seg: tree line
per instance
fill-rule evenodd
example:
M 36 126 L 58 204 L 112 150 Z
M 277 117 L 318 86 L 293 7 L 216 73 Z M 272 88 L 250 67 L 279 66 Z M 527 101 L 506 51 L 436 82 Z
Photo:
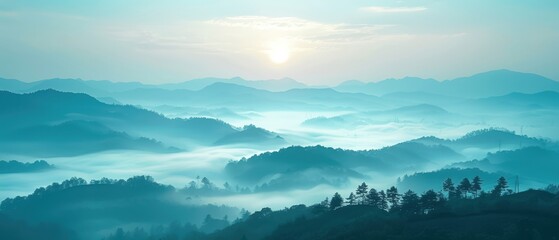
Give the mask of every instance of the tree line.
M 484 197 L 496 197 L 514 193 L 508 187 L 508 182 L 504 177 L 500 177 L 494 187 L 489 193 L 482 190 L 482 180 L 479 176 L 475 176 L 471 181 L 467 178 L 462 179 L 456 187 L 451 178 L 446 179 L 442 184 L 442 191 L 429 190 L 421 194 L 409 190 L 401 194 L 395 185 L 385 190 L 378 190 L 370 187 L 364 182 L 357 186 L 357 189 L 344 198 L 337 192 L 332 196 L 330 200 L 326 199 L 319 204 L 322 206 L 334 210 L 343 206 L 356 205 L 366 205 L 373 206 L 381 210 L 392 212 L 397 212 L 408 215 L 423 214 L 428 214 L 442 209 L 446 206 L 446 202 L 460 199 Z

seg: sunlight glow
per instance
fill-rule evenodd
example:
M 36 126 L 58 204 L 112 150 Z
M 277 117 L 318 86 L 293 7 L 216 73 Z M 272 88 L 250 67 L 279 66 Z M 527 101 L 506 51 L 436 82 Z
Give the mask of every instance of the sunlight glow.
M 288 61 L 290 56 L 290 50 L 286 43 L 280 42 L 271 45 L 270 49 L 267 52 L 270 59 L 273 63 L 278 64 L 282 64 Z

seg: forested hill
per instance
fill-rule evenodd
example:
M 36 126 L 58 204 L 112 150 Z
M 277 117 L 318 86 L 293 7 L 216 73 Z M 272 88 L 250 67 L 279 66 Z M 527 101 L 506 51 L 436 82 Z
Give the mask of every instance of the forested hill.
M 333 239 L 395 239 L 402 240 L 423 239 L 430 240 L 445 239 L 504 240 L 559 239 L 559 195 L 548 191 L 532 190 L 516 193 L 509 189 L 505 178 L 500 178 L 490 192 L 474 190 L 474 183 L 466 189 L 463 182 L 455 186 L 447 181 L 439 192 L 430 190 L 420 194 L 409 191 L 400 192 L 395 186 L 385 190 L 369 189 L 365 183 L 358 186 L 356 190 L 344 198 L 336 192 L 332 198 L 311 206 L 297 205 L 277 211 L 265 208 L 250 215 L 246 215 L 230 226 L 210 234 L 202 234 L 199 230 L 167 227 L 165 231 L 154 233 L 140 228 L 128 232 L 121 229 L 109 236 L 107 240 L 176 239 L 219 240 L 231 239 L 248 240 L 273 239 L 298 239 L 302 240 Z

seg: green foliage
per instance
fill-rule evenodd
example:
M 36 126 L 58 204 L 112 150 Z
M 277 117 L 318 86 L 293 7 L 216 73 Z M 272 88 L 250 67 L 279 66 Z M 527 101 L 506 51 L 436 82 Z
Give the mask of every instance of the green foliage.
M 460 183 L 458 187 L 458 190 L 462 193 L 464 198 L 467 198 L 467 194 L 471 191 L 472 185 L 469 180 L 468 178 L 464 178 Z
M 401 214 L 406 215 L 416 215 L 423 211 L 421 211 L 420 199 L 417 194 L 409 190 L 403 194 L 401 199 L 402 199 L 400 208 L 399 210 Z
M 357 200 L 357 204 L 362 204 L 360 205 L 366 204 L 367 198 L 368 189 L 368 185 L 364 182 L 362 184 L 357 187 L 356 194 Z
M 400 195 L 396 187 L 393 186 L 386 191 L 387 199 L 387 200 L 390 204 L 390 210 L 393 211 L 397 211 L 400 201 Z
M 497 182 L 497 183 L 492 191 L 492 195 L 496 196 L 500 196 L 506 191 L 508 187 L 508 183 L 506 179 L 504 177 L 500 177 Z
M 501 196 L 490 195 L 482 191 L 478 197 L 466 198 L 452 198 L 448 201 L 442 193 L 429 190 L 419 195 L 410 190 L 400 195 L 395 187 L 390 187 L 386 199 L 398 199 L 398 204 L 396 208 L 391 208 L 390 212 L 381 207 L 384 191 L 378 191 L 372 188 L 367 192 L 365 204 L 349 204 L 343 207 L 336 207 L 336 211 L 329 211 L 314 215 L 301 216 L 283 224 L 273 230 L 264 238 L 245 238 L 252 239 L 388 239 L 408 240 L 419 239 L 463 240 L 468 239 L 490 240 L 553 239 L 559 237 L 559 231 L 556 227 L 559 222 L 559 197 L 542 191 L 529 191 L 516 194 Z M 240 223 L 246 231 L 241 236 L 250 236 L 249 223 Z M 499 186 L 507 188 L 505 178 L 499 182 Z M 337 192 L 332 199 L 337 199 L 341 202 L 341 197 Z M 472 182 L 481 182 L 481 178 L 475 177 Z M 350 193 L 350 198 L 356 198 L 356 194 Z M 211 236 L 207 239 L 224 239 Z M 276 212 L 271 212 L 266 216 L 273 216 Z M 364 185 L 360 184 L 358 188 Z
M 343 204 L 343 199 L 339 193 L 337 191 L 332 198 L 329 206 L 331 210 L 334 210 L 342 206 Z
M 346 199 L 346 203 L 349 205 L 356 205 L 357 203 L 357 199 L 354 193 L 352 191 L 349 196 Z
M 471 191 L 474 195 L 474 197 L 477 197 L 478 193 L 482 188 L 481 189 L 482 182 L 481 178 L 479 176 L 475 176 L 472 181 L 471 189 L 470 189 Z
M 555 185 L 553 184 L 551 184 L 547 186 L 544 190 L 551 193 L 558 194 L 559 194 L 559 184 Z

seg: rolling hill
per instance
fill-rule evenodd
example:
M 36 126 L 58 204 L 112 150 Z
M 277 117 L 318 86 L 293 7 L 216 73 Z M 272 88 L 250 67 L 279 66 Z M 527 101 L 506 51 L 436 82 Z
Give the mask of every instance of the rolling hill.
M 516 92 L 528 94 L 546 91 L 559 91 L 559 82 L 534 74 L 518 72 L 507 70 L 496 70 L 465 77 L 442 81 L 436 81 L 432 79 L 424 79 L 408 77 L 401 79 L 389 79 L 378 82 L 374 82 L 368 83 L 352 81 L 338 85 L 335 89 L 346 92 L 357 92 L 371 94 L 379 96 L 399 92 L 420 92 L 458 97 L 471 98 L 479 98 L 504 95 Z
M 128 105 L 105 104 L 86 94 L 60 92 L 53 90 L 42 90 L 33 93 L 25 94 L 16 94 L 4 91 L 0 92 L 0 124 L 6 127 L 0 129 L 0 148 L 5 150 L 20 149 L 15 152 L 23 152 L 27 144 L 37 144 L 38 148 L 53 151 L 62 154 L 55 149 L 81 152 L 115 149 L 142 149 L 154 151 L 165 151 L 159 142 L 149 139 L 155 139 L 180 148 L 186 148 L 198 145 L 212 145 L 219 140 L 225 137 L 242 131 L 220 120 L 209 118 L 170 119 L 154 112 Z M 256 145 L 267 140 L 267 136 L 255 135 L 251 143 Z M 77 144 L 87 148 L 81 150 L 77 148 L 68 148 Z M 236 138 L 231 138 L 228 143 L 235 143 Z M 245 138 L 242 143 L 248 143 Z M 19 148 L 17 143 L 23 143 Z
M 162 224 L 167 224 L 174 220 L 179 222 L 200 225 L 208 214 L 221 218 L 226 215 L 234 218 L 240 213 L 239 209 L 231 207 L 206 204 L 202 205 L 181 201 L 185 197 L 171 186 L 161 184 L 156 182 L 150 176 L 138 176 L 119 180 L 104 178 L 88 182 L 80 178 L 73 178 L 36 189 L 32 194 L 3 200 L 0 206 L 0 214 L 11 218 L 24 220 L 31 224 L 48 223 L 54 225 L 61 225 L 71 231 L 76 232 L 81 239 L 101 239 L 109 231 L 113 231 L 116 227 L 126 225 L 146 226 Z

